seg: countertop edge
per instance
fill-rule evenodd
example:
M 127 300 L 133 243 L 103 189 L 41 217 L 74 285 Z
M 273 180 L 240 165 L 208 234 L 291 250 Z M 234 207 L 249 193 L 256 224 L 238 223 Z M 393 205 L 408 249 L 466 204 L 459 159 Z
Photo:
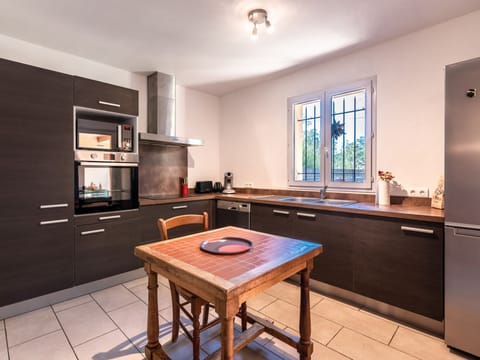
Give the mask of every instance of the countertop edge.
M 197 194 L 186 197 L 181 197 L 153 200 L 152 199 L 140 198 L 140 207 L 145 206 L 185 202 L 196 201 L 221 199 L 221 200 L 244 201 L 251 203 L 263 204 L 286 207 L 301 208 L 341 213 L 348 213 L 411 220 L 444 223 L 444 211 L 425 206 L 407 206 L 399 205 L 381 206 L 369 203 L 357 203 L 346 206 L 332 206 L 304 204 L 288 203 L 264 198 L 260 195 L 240 194 L 227 194 L 209 193 L 207 194 Z

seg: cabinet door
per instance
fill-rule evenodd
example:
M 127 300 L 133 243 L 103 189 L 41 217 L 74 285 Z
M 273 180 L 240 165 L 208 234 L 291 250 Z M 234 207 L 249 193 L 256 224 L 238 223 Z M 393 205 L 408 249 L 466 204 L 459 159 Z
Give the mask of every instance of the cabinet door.
M 438 320 L 443 320 L 443 265 L 444 233 L 442 224 L 421 222 L 416 222 L 370 217 L 362 217 L 358 216 L 355 221 L 355 291 L 368 297 Z
M 273 234 L 283 236 L 292 237 L 294 236 L 293 227 L 293 223 L 294 209 L 288 207 L 254 204 L 251 205 L 251 229 L 254 230 Z
M 75 91 L 74 99 L 75 105 L 79 106 L 132 115 L 138 116 L 138 91 L 105 83 L 79 77 L 75 77 Z
M 314 267 L 311 274 L 312 278 L 338 287 L 352 291 L 353 289 L 353 235 L 352 226 L 353 220 L 351 215 L 331 212 L 327 212 L 315 211 L 307 209 L 296 209 L 294 213 L 295 217 L 294 226 L 294 237 L 300 239 L 315 242 L 323 245 L 323 253 L 316 257 L 314 261 Z
M 66 204 L 70 209 L 73 205 L 73 191 L 74 187 L 73 170 L 73 77 L 63 74 L 18 63 L 0 59 L 0 134 L 2 139 L 0 143 L 0 152 L 2 156 L 2 174 L 0 178 L 0 202 L 3 208 L 2 213 L 5 217 L 32 216 L 42 215 L 41 205 L 53 205 Z
M 77 226 L 75 232 L 75 283 L 80 284 L 96 280 L 128 271 L 142 266 L 142 262 L 134 256 L 134 247 L 140 243 L 140 224 L 138 219 L 131 219 L 114 222 Z
M 147 243 L 160 241 L 161 237 L 157 225 L 158 218 L 162 218 L 166 219 L 175 216 L 187 214 L 201 214 L 206 211 L 209 215 L 209 228 L 213 228 L 213 221 L 212 217 L 213 211 L 213 201 L 207 200 L 201 200 L 203 201 L 180 202 L 178 203 L 144 206 L 140 208 L 142 240 L 142 243 Z M 170 238 L 187 235 L 197 232 L 203 231 L 202 225 L 187 225 L 177 229 L 172 229 L 169 233 Z
M 0 244 L 0 306 L 24 300 L 74 286 L 74 281 L 74 242 L 73 225 L 71 221 L 41 225 L 39 221 L 47 221 L 36 217 L 24 217 L 15 219 L 4 220 L 0 221 L 0 231 L 1 235 Z

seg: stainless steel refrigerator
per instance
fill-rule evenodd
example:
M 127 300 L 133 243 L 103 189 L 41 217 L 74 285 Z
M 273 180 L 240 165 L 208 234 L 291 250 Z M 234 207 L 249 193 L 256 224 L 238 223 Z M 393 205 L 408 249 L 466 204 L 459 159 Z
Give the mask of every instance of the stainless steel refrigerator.
M 450 346 L 480 356 L 480 58 L 446 66 L 445 139 L 445 341 Z

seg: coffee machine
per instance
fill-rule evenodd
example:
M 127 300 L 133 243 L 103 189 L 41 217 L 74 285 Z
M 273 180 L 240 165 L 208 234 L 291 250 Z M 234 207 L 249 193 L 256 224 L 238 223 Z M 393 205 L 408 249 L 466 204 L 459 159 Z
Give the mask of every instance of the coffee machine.
M 229 172 L 226 172 L 224 175 L 224 188 L 223 193 L 227 194 L 231 194 L 235 193 L 235 190 L 233 188 L 233 173 Z

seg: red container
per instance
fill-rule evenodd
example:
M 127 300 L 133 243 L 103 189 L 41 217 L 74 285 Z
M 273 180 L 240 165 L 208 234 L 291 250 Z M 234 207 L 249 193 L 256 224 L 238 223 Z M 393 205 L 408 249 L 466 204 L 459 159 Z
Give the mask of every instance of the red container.
M 182 197 L 187 197 L 188 195 L 188 184 L 181 184 L 180 187 L 180 192 Z

